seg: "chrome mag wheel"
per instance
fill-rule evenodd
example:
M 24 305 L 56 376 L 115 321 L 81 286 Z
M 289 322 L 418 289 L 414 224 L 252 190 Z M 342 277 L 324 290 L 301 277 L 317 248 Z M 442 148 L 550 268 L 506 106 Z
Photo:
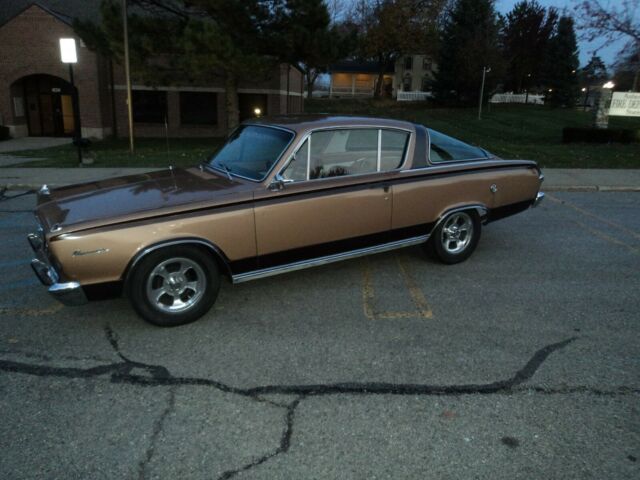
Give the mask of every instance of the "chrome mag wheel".
M 203 268 L 195 261 L 184 257 L 168 258 L 155 266 L 147 278 L 146 287 L 147 300 L 159 311 L 171 314 L 181 313 L 189 309 L 199 302 L 207 288 L 207 280 Z
M 465 250 L 470 243 L 473 237 L 474 229 L 473 222 L 469 214 L 465 212 L 459 212 L 453 214 L 446 219 L 441 231 L 440 239 L 442 247 L 446 253 L 455 255 Z

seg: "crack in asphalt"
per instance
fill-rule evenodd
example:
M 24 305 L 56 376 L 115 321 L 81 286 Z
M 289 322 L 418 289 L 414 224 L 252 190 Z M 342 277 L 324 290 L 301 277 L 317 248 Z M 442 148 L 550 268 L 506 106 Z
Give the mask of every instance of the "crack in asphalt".
M 104 334 L 120 361 L 88 368 L 60 367 L 25 363 L 0 359 L 0 371 L 10 372 L 45 377 L 54 377 L 87 379 L 111 374 L 111 383 L 123 383 L 145 387 L 171 387 L 168 404 L 154 424 L 151 440 L 144 459 L 139 464 L 139 478 L 145 478 L 147 467 L 154 454 L 156 444 L 167 418 L 175 407 L 175 389 L 180 386 L 204 386 L 214 388 L 224 393 L 234 394 L 286 409 L 285 424 L 278 448 L 236 469 L 226 471 L 218 478 L 227 479 L 257 466 L 280 454 L 288 452 L 291 444 L 296 409 L 307 397 L 344 394 L 361 395 L 414 395 L 433 396 L 446 395 L 450 396 L 480 394 L 507 394 L 525 392 L 548 394 L 591 393 L 598 395 L 608 395 L 640 393 L 640 390 L 627 387 L 607 391 L 585 387 L 568 387 L 552 389 L 540 387 L 519 387 L 531 378 L 552 353 L 562 349 L 578 338 L 573 337 L 546 346 L 537 350 L 525 365 L 509 378 L 485 384 L 438 385 L 418 384 L 403 384 L 376 382 L 358 382 L 300 385 L 266 385 L 247 388 L 236 387 L 213 379 L 172 375 L 166 367 L 133 361 L 122 353 L 115 332 L 107 325 Z M 296 399 L 286 404 L 272 401 L 262 396 L 274 394 L 293 395 Z
M 283 430 L 280 441 L 280 444 L 277 449 L 260 457 L 255 460 L 236 469 L 226 471 L 217 478 L 220 480 L 227 480 L 238 474 L 260 465 L 270 459 L 282 453 L 286 453 L 289 449 L 293 430 L 295 411 L 297 407 L 303 399 L 304 397 L 300 396 L 287 405 L 285 428 Z
M 167 405 L 158 418 L 154 423 L 153 429 L 149 445 L 146 451 L 144 459 L 139 463 L 138 470 L 138 480 L 144 480 L 147 476 L 147 467 L 154 455 L 157 441 L 164 428 L 164 425 L 167 418 L 175 409 L 175 399 L 176 387 L 170 387 Z

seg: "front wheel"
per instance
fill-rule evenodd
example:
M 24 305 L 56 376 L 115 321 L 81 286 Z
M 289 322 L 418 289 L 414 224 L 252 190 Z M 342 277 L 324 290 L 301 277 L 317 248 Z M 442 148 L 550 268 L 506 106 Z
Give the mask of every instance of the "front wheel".
M 438 260 L 446 264 L 453 264 L 461 262 L 465 260 L 472 254 L 476 247 L 480 238 L 481 230 L 481 223 L 478 214 L 473 210 L 454 212 L 445 217 L 439 224 L 433 232 L 427 244 L 427 251 Z
M 136 312 L 147 321 L 158 326 L 177 326 L 195 321 L 209 310 L 216 300 L 220 285 L 220 275 L 215 261 L 208 254 L 197 248 L 185 246 L 163 248 L 144 257 L 136 267 L 128 284 L 128 295 Z

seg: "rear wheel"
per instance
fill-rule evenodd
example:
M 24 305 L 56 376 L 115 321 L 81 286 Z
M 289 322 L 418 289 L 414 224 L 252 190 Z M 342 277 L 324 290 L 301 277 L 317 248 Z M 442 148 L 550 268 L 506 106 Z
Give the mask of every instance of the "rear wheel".
M 137 313 L 148 322 L 160 326 L 177 326 L 195 321 L 209 310 L 216 300 L 220 285 L 220 274 L 215 261 L 208 254 L 197 248 L 185 246 L 168 247 L 152 253 L 142 259 L 135 269 L 128 283 L 128 293 L 132 304 Z
M 433 256 L 440 261 L 447 264 L 453 264 L 461 262 L 465 260 L 472 254 L 476 247 L 480 238 L 481 228 L 481 223 L 478 214 L 473 210 L 467 210 L 452 213 L 447 216 L 439 224 L 432 234 L 427 245 L 427 251 Z

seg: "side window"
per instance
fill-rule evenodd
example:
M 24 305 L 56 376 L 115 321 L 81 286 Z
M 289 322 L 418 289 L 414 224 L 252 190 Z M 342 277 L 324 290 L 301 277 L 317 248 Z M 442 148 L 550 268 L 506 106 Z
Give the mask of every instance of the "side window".
M 297 181 L 318 179 L 339 176 L 364 174 L 395 169 L 401 165 L 409 140 L 409 133 L 405 132 L 367 128 L 358 129 L 340 129 L 314 132 L 297 151 L 294 157 L 282 174 L 284 178 Z
M 373 129 L 354 129 L 352 130 L 340 130 L 316 132 L 311 135 L 310 162 L 309 179 L 314 179 L 377 172 L 378 131 Z
M 461 141 L 430 129 L 428 130 L 430 141 L 430 161 L 434 163 L 449 161 L 459 161 L 488 158 L 487 153 L 481 149 L 465 143 Z
M 408 143 L 409 138 L 409 134 L 404 132 L 388 130 L 381 130 L 381 145 L 380 168 L 381 171 L 387 171 L 399 168 L 402 163 Z
M 290 162 L 286 169 L 282 174 L 285 179 L 297 181 L 302 181 L 307 180 L 307 172 L 309 153 L 309 142 L 308 138 L 298 150 Z

